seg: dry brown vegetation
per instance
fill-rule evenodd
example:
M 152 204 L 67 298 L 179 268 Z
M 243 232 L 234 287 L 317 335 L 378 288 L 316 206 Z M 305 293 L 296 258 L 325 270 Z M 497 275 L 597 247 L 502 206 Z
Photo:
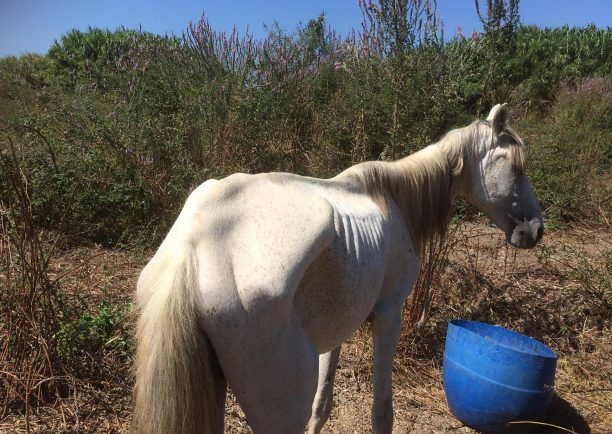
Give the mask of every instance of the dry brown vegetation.
M 441 377 L 441 362 L 447 320 L 455 318 L 467 318 L 502 325 L 534 337 L 551 346 L 559 356 L 556 383 L 557 396 L 550 412 L 542 422 L 579 433 L 606 433 L 612 428 L 612 376 L 610 322 L 610 283 L 612 251 L 609 228 L 569 228 L 548 233 L 539 247 L 531 251 L 520 251 L 507 247 L 499 231 L 481 222 L 462 224 L 449 241 L 453 246 L 435 289 L 430 319 L 421 330 L 405 328 L 395 360 L 395 432 L 473 432 L 451 416 L 446 406 Z M 131 374 L 130 369 L 131 351 L 122 352 L 112 344 L 118 340 L 129 340 L 129 327 L 121 327 L 95 354 L 84 351 L 72 356 L 79 362 L 60 366 L 54 373 L 54 382 L 60 386 L 35 403 L 26 415 L 23 407 L 6 408 L 0 427 L 3 432 L 128 432 L 130 413 Z M 51 280 L 65 274 L 58 284 L 74 308 L 95 314 L 101 303 L 124 305 L 130 302 L 137 275 L 150 252 L 139 254 L 103 249 L 95 245 L 74 247 L 62 245 L 49 264 L 48 275 Z M 335 390 L 336 404 L 326 432 L 369 432 L 369 411 L 371 400 L 371 347 L 368 326 L 364 325 L 343 348 Z M 249 432 L 247 422 L 231 396 L 227 408 L 227 431 L 232 432 Z M 550 426 L 538 425 L 538 432 L 563 432 Z M 132 320 L 128 314 L 121 318 L 127 325 Z M 518 424 L 513 430 L 520 433 Z

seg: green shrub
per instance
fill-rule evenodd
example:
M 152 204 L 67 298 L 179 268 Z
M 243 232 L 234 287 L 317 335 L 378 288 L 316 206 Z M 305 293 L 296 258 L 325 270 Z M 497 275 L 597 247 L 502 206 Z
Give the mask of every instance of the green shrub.
M 595 197 L 590 185 L 582 189 L 561 174 L 576 171 L 597 184 L 602 175 L 609 113 L 593 93 L 577 89 L 570 104 L 568 89 L 558 90 L 562 82 L 612 74 L 612 30 L 592 27 L 548 29 L 508 26 L 469 38 L 458 35 L 445 43 L 431 11 L 422 17 L 428 31 L 403 20 L 403 34 L 387 35 L 398 16 L 392 9 L 385 9 L 385 23 L 378 23 L 375 8 L 369 13 L 371 29 L 342 39 L 327 27 L 323 14 L 290 34 L 275 26 L 262 41 L 232 33 L 215 32 L 204 19 L 189 26 L 182 38 L 163 37 L 126 29 L 71 31 L 58 40 L 47 55 L 0 59 L 0 127 L 14 138 L 31 189 L 34 215 L 39 225 L 52 229 L 65 228 L 103 244 L 137 241 L 155 245 L 171 224 L 190 190 L 205 180 L 235 172 L 288 171 L 315 176 L 332 176 L 358 161 L 397 158 L 435 141 L 446 131 L 481 116 L 496 102 L 509 101 L 518 113 L 528 113 L 518 130 L 525 128 L 532 148 L 530 172 L 545 209 L 553 221 L 562 222 L 592 214 L 592 207 L 604 206 L 603 197 Z
M 131 342 L 130 338 L 129 323 L 127 317 L 130 310 L 130 305 L 112 305 L 102 302 L 95 313 L 85 313 L 76 319 L 62 324 L 54 337 L 57 353 L 66 360 L 82 353 L 96 354 L 102 351 L 112 351 L 123 356 L 127 355 L 130 349 Z
M 611 200 L 609 178 L 612 136 L 612 80 L 608 77 L 592 77 L 564 84 L 558 93 L 547 117 L 543 118 L 533 115 L 523 118 L 519 124 L 519 128 L 527 144 L 529 151 L 528 172 L 543 208 L 545 214 L 553 225 L 579 219 L 595 221 L 610 214 Z

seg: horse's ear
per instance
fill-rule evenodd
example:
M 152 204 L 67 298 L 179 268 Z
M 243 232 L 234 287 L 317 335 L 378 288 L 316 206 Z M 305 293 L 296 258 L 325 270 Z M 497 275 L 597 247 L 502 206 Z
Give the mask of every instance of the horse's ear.
M 506 127 L 508 123 L 509 116 L 509 112 L 505 103 L 495 105 L 491 110 L 488 116 L 487 120 L 491 123 L 494 133 L 497 134 L 501 133 Z

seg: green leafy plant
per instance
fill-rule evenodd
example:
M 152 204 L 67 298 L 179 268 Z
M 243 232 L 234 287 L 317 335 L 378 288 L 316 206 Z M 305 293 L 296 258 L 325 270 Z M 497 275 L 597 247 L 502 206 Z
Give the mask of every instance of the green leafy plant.
M 130 310 L 130 304 L 112 305 L 102 302 L 98 307 L 96 312 L 83 314 L 74 320 L 61 324 L 54 338 L 58 354 L 65 359 L 69 359 L 82 352 L 94 354 L 104 351 L 113 351 L 125 356 L 130 348 L 130 340 L 129 323 L 127 316 Z

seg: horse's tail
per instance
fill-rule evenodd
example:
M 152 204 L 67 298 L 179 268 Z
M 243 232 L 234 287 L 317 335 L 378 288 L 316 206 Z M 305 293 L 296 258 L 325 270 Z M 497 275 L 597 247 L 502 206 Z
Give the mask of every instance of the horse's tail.
M 213 433 L 219 426 L 219 417 L 223 418 L 223 409 L 217 408 L 219 393 L 224 393 L 216 388 L 225 382 L 213 351 L 201 325 L 195 252 L 188 246 L 163 246 L 143 271 L 139 279 L 137 301 L 139 316 L 136 333 L 137 349 L 135 359 L 135 374 L 136 380 L 134 396 L 133 432 L 139 434 L 176 434 Z

